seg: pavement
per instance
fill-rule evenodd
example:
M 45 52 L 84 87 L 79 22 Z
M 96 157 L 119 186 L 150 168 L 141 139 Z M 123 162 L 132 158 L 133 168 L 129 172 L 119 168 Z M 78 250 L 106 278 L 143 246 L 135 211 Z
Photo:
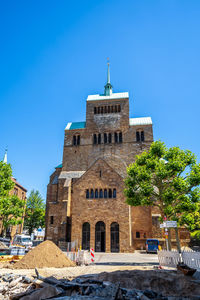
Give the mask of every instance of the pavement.
M 147 254 L 146 252 L 142 251 L 136 251 L 133 253 L 95 253 L 95 264 L 97 265 L 124 266 L 148 266 L 159 265 L 158 259 L 158 255 L 156 254 Z

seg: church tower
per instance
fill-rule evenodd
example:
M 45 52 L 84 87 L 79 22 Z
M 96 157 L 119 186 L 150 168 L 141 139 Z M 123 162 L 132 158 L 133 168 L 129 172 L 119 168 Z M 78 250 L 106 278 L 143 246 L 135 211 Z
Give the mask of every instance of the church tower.
M 62 164 L 57 167 L 51 176 L 47 191 L 46 235 L 46 239 L 51 239 L 58 244 L 70 241 L 76 241 L 84 250 L 94 246 L 95 251 L 106 252 L 132 251 L 139 243 L 136 233 L 143 237 L 151 237 L 152 231 L 151 210 L 147 208 L 130 208 L 125 202 L 124 191 L 124 181 L 127 166 L 134 161 L 135 156 L 148 149 L 153 140 L 152 121 L 150 117 L 134 118 L 129 117 L 129 92 L 114 93 L 110 78 L 110 65 L 108 61 L 107 80 L 103 94 L 88 95 L 86 102 L 86 120 L 81 122 L 69 122 L 65 129 L 65 133 Z

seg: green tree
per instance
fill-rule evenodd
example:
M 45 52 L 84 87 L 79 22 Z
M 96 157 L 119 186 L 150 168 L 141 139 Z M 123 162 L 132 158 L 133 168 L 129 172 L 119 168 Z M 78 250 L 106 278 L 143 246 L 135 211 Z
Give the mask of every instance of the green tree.
M 7 228 L 11 225 L 16 225 L 22 223 L 22 218 L 24 211 L 25 201 L 20 199 L 15 195 L 11 195 L 10 193 L 13 188 L 15 184 L 12 180 L 12 170 L 10 164 L 2 163 L 4 162 L 0 161 L 0 216 L 2 220 L 3 230 L 3 237 L 4 235 L 5 237 Z
M 182 216 L 179 223 L 181 224 L 179 225 L 185 225 L 183 226 L 187 227 L 190 232 L 199 231 L 199 235 L 200 233 L 200 203 L 196 203 L 196 210 L 191 212 L 186 212 L 188 211 L 183 212 Z
M 38 229 L 40 227 L 44 227 L 45 223 L 45 206 L 44 201 L 42 197 L 39 192 L 40 191 L 36 191 L 32 190 L 27 200 L 25 216 L 24 225 L 26 229 L 28 229 L 30 236 L 34 229 Z
M 166 216 L 168 220 L 176 220 L 179 224 L 184 225 L 195 223 L 195 215 L 197 214 L 200 201 L 200 191 L 199 187 L 200 181 L 200 164 L 197 164 L 195 155 L 186 149 L 186 151 L 182 150 L 178 147 L 167 148 L 164 143 L 160 141 L 157 141 L 152 143 L 148 152 L 143 152 L 141 155 L 137 156 L 135 162 L 127 168 L 127 177 L 125 180 L 126 190 L 125 188 L 126 202 L 132 206 L 153 206 L 159 208 L 162 220 Z M 188 229 L 193 229 L 189 225 Z

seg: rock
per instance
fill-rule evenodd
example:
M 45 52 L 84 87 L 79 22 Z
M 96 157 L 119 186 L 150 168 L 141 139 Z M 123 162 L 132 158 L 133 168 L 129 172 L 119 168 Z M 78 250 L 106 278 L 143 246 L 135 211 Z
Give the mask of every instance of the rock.
M 29 284 L 33 282 L 34 281 L 26 276 L 23 276 L 22 279 L 24 283 L 28 283 Z
M 42 289 L 37 289 L 29 295 L 26 296 L 26 295 L 19 299 L 22 300 L 33 300 L 46 299 L 51 298 L 63 293 L 63 290 L 59 288 L 57 288 L 53 286 L 49 285 L 48 287 L 40 288 Z
M 16 286 L 18 282 L 22 281 L 22 278 L 24 277 L 21 276 L 13 280 L 9 283 L 9 286 L 10 288 Z
M 151 290 L 145 290 L 143 293 L 144 295 L 150 299 L 154 299 L 159 295 L 157 293 Z
M 11 275 L 9 272 L 8 274 L 4 274 L 2 277 L 2 280 L 6 282 L 11 282 L 15 277 L 15 275 L 11 273 Z
M 196 272 L 194 273 L 192 277 L 197 280 L 200 280 L 200 270 L 196 270 Z

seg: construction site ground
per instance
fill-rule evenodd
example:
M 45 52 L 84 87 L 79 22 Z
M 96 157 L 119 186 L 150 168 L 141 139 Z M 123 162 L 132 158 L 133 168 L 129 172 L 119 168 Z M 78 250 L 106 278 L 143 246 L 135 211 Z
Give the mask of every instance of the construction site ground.
M 158 269 L 159 266 L 157 254 L 147 254 L 139 251 L 132 254 L 102 253 L 95 253 L 95 263 L 88 265 L 58 268 L 37 268 L 38 271 L 41 278 L 54 278 L 62 280 L 66 280 L 66 284 L 72 279 L 76 286 L 80 284 L 80 280 L 86 280 L 89 286 L 89 280 L 104 282 L 104 287 L 99 287 L 100 291 L 105 293 L 104 288 L 105 290 L 106 283 L 111 284 L 115 288 L 120 286 L 121 292 L 125 289 L 132 290 L 132 292 L 142 294 L 141 298 L 129 297 L 125 299 L 191 299 L 200 299 L 200 281 L 190 276 L 184 276 L 181 272 L 174 269 L 165 268 L 163 269 Z M 1 279 L 5 273 L 5 276 L 25 276 L 28 278 L 33 279 L 36 274 L 35 269 L 17 269 L 11 268 L 8 263 L 6 268 L 5 265 L 0 265 Z M 148 298 L 146 293 L 151 293 L 152 290 L 157 296 Z M 3 297 L 7 296 L 6 300 L 11 298 L 5 293 L 9 292 L 9 288 L 4 292 Z M 126 293 L 130 293 L 127 290 Z M 92 299 L 90 296 L 88 299 Z M 118 299 L 124 299 L 123 297 Z
M 45 277 L 49 276 L 53 276 L 57 278 L 73 278 L 81 275 L 90 274 L 96 274 L 104 272 L 113 272 L 119 270 L 136 270 L 134 269 L 143 270 L 149 270 L 147 269 L 153 270 L 154 266 L 158 266 L 158 258 L 156 254 L 148 254 L 139 251 L 134 253 L 95 253 L 95 263 L 87 266 L 81 266 L 61 268 L 45 268 L 39 269 L 40 274 Z M 5 274 L 11 272 L 14 274 L 18 274 L 30 276 L 35 274 L 35 269 L 13 269 L 8 267 L 4 268 L 5 264 L 0 265 L 1 270 L 1 274 Z

